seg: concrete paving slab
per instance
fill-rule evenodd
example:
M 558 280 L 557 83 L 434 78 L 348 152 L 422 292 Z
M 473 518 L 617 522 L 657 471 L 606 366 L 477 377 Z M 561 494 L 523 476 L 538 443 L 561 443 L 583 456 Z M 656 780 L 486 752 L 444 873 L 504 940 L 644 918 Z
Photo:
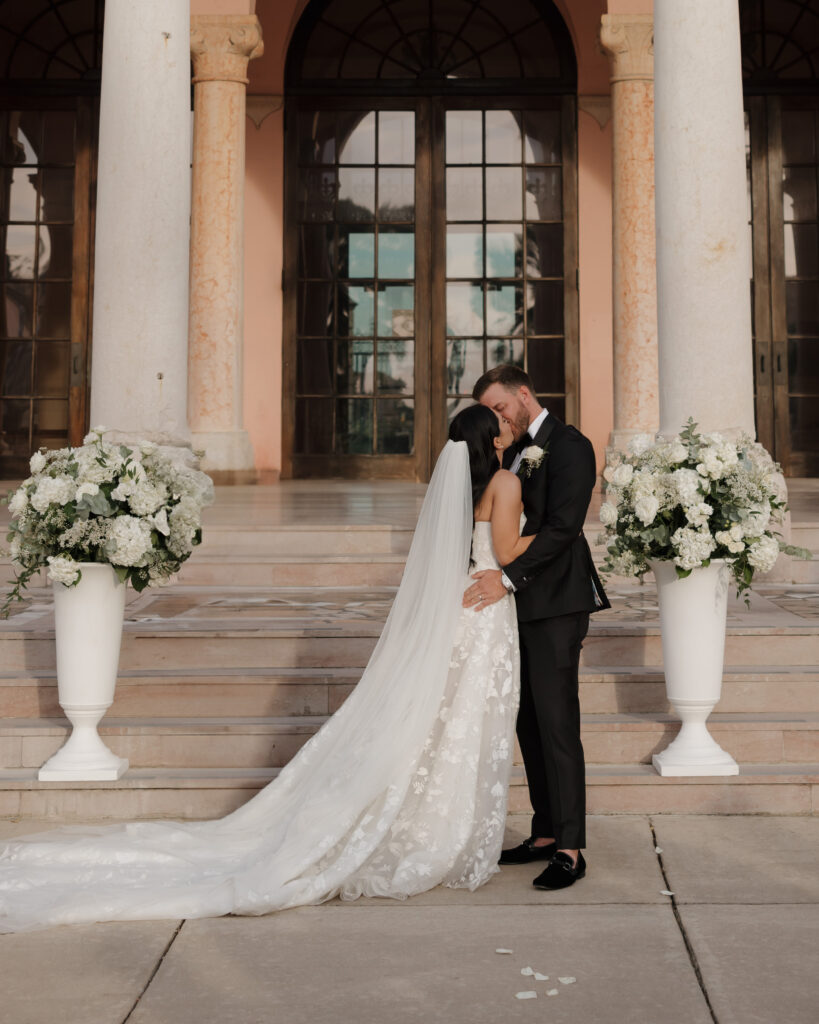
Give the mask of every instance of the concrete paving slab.
M 819 847 L 819 818 L 787 816 L 654 816 L 653 821 L 667 874 L 678 903 L 819 903 L 819 875 L 816 852 Z
M 176 929 L 178 921 L 116 923 L 53 928 L 45 931 L 0 936 L 0 1021 L 9 1024 L 121 1024 L 143 990 Z
M 680 908 L 681 917 L 697 957 L 706 988 L 719 1024 L 815 1024 L 819 1005 L 819 974 L 817 970 L 816 937 L 819 932 L 819 907 L 808 906 L 684 906 Z
M 128 1024 L 265 1024 L 276 1020 L 293 1024 L 436 1024 L 512 1024 L 519 1021 L 582 1022 L 589 1024 L 634 1020 L 644 1024 L 710 1024 L 710 1017 L 672 913 L 661 907 L 512 907 L 380 907 L 361 914 L 339 905 L 295 910 L 257 919 L 234 918 L 187 922 Z M 540 982 L 519 972 L 527 966 L 550 977 Z M 537 999 L 516 1000 L 516 992 L 537 991 Z M 513 955 L 498 955 L 495 949 L 512 948 Z M 560 977 L 576 978 L 575 984 L 560 983 Z

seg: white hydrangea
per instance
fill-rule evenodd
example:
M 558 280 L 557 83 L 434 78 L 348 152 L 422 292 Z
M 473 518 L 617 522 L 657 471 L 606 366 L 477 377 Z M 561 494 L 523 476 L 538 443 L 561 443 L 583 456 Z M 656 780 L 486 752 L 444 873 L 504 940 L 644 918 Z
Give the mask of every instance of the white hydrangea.
M 701 481 L 697 472 L 688 468 L 682 468 L 674 471 L 671 475 L 678 502 L 684 507 L 697 504 L 702 496 L 700 487 Z
M 28 506 L 28 496 L 25 489 L 22 487 L 16 490 L 9 501 L 9 509 L 12 515 L 20 515 Z
M 147 481 L 141 481 L 132 491 L 128 498 L 129 508 L 138 516 L 149 516 L 156 512 L 168 499 L 168 492 L 164 485 L 156 485 Z
M 108 432 L 108 427 L 100 425 L 91 428 L 90 432 L 83 438 L 83 445 L 94 445 L 97 441 L 102 439 L 103 435 Z
M 743 526 L 735 524 L 727 531 L 716 531 L 714 536 L 717 543 L 726 546 L 731 553 L 737 554 L 742 552 L 745 547 Z
M 646 525 L 650 525 L 654 521 L 660 506 L 659 500 L 652 494 L 643 494 L 635 502 L 634 508 L 637 518 Z
M 612 526 L 617 522 L 618 516 L 617 509 L 615 505 L 609 502 L 604 502 L 601 506 L 599 515 L 600 521 L 603 526 Z
M 42 453 L 38 451 L 31 456 L 30 463 L 30 471 L 32 475 L 36 475 L 44 470 L 46 466 L 46 458 Z
M 43 513 L 52 504 L 64 506 L 74 499 L 76 491 L 76 485 L 70 477 L 62 476 L 42 477 L 38 482 L 37 487 L 30 500 L 33 508 L 38 512 Z
M 643 433 L 634 436 L 628 443 L 628 449 L 630 453 L 636 456 L 641 456 L 653 445 L 654 439 L 651 434 Z
M 695 505 L 687 506 L 684 510 L 687 520 L 691 527 L 696 528 L 704 527 L 708 525 L 709 518 L 712 514 L 714 510 L 712 506 L 705 502 L 700 502 Z
M 148 554 L 152 547 L 150 525 L 143 519 L 128 515 L 122 515 L 111 520 L 108 529 L 108 539 L 105 545 L 105 553 L 112 564 L 127 567 L 144 565 Z
M 121 457 L 118 452 L 103 451 L 103 465 L 98 460 L 101 454 L 96 447 L 78 449 L 75 453 L 78 469 L 78 479 L 80 483 L 86 482 L 99 484 L 112 482 L 121 466 Z
M 770 524 L 771 518 L 770 508 L 753 507 L 743 521 L 743 529 L 745 536 L 752 537 L 759 537 L 765 532 Z
M 766 573 L 772 570 L 777 560 L 779 553 L 779 545 L 777 540 L 770 536 L 763 536 L 753 543 L 748 550 L 748 562 L 759 572 Z
M 614 469 L 612 476 L 612 482 L 619 487 L 627 486 L 631 482 L 634 472 L 633 467 L 627 463 L 623 463 Z
M 78 580 L 80 573 L 79 567 L 73 559 L 61 556 L 48 556 L 47 561 L 49 566 L 48 573 L 48 578 L 54 582 L 62 583 L 67 586 L 71 586 Z
M 99 483 L 86 480 L 77 485 L 76 496 L 77 502 L 81 501 L 83 497 L 87 496 L 92 497 L 99 493 Z
M 716 546 L 714 539 L 707 530 L 695 530 L 688 528 L 678 528 L 672 536 L 672 543 L 677 552 L 674 558 L 675 564 L 686 570 L 697 568 L 711 555 Z

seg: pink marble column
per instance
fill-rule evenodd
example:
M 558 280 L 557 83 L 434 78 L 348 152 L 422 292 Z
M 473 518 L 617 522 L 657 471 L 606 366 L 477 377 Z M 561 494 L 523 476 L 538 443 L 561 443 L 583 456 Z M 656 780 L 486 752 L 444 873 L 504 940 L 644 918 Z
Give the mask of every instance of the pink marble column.
M 600 42 L 611 61 L 613 136 L 613 316 L 614 351 L 614 425 L 610 443 L 621 448 L 635 433 L 654 433 L 659 427 L 657 302 L 655 250 L 653 102 L 653 23 L 651 14 L 615 14 L 602 16 Z
M 192 16 L 191 23 L 191 49 L 194 73 L 194 108 L 190 283 L 189 356 L 189 420 L 194 448 L 206 450 L 202 467 L 224 479 L 247 480 L 254 469 L 253 449 L 243 421 L 242 397 L 243 297 L 243 212 L 244 199 L 247 62 L 263 53 L 260 23 L 255 15 Z

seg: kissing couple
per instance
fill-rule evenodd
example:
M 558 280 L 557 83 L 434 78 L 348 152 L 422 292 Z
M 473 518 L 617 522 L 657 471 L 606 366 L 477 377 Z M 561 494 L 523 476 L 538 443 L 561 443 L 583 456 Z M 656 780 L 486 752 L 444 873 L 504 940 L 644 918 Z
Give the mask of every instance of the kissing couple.
M 609 606 L 581 531 L 597 475 L 589 439 L 541 408 L 529 376 L 515 366 L 498 366 L 479 378 L 472 393 L 476 403 L 455 416 L 427 491 L 401 583 L 380 638 L 354 693 L 267 786 L 235 812 L 219 820 L 199 822 L 138 822 L 110 826 L 68 827 L 0 844 L 0 933 L 69 923 L 257 914 L 339 898 L 408 897 L 442 884 L 474 890 L 489 880 L 500 864 L 546 862 L 533 884 L 542 889 L 566 888 L 585 874 L 585 784 L 578 695 L 578 664 L 591 612 Z M 511 850 L 502 851 L 516 725 L 534 811 L 531 837 Z

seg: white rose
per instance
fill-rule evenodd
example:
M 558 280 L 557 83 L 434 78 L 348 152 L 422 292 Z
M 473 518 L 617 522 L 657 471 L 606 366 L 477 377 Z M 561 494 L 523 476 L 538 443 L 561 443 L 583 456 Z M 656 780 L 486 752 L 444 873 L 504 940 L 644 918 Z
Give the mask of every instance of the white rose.
M 48 574 L 48 578 L 54 582 L 62 583 L 67 586 L 73 585 L 79 578 L 80 571 L 76 562 L 72 559 L 61 556 L 48 556 L 47 561 L 49 565 Z
M 686 446 L 682 444 L 679 440 L 675 440 L 670 446 L 667 454 L 668 460 L 671 464 L 677 464 L 684 461 L 688 455 L 688 450 Z
M 779 554 L 779 545 L 775 538 L 768 536 L 763 536 L 751 545 L 748 552 L 748 562 L 761 573 L 766 573 L 773 569 Z
M 601 506 L 599 516 L 601 524 L 607 527 L 612 526 L 617 522 L 618 514 L 616 506 L 609 502 L 604 502 Z
M 604 480 L 608 483 L 612 483 L 615 469 L 613 466 L 608 465 L 604 468 L 603 475 Z
M 155 453 L 158 449 L 158 445 L 149 441 L 145 441 L 140 443 L 140 451 L 143 456 L 149 456 Z
M 28 496 L 25 488 L 19 488 L 12 496 L 9 502 L 9 509 L 12 515 L 20 515 L 28 506 Z
M 168 519 L 167 510 L 163 507 L 160 511 L 153 515 L 148 517 L 148 521 L 152 527 L 165 536 L 170 535 L 170 527 Z
M 659 509 L 659 501 L 655 496 L 647 494 L 637 499 L 634 507 L 636 516 L 642 521 L 644 525 L 650 525 L 654 520 Z
M 71 477 L 59 476 L 57 477 L 42 477 L 39 482 L 35 491 L 31 498 L 31 505 L 37 512 L 44 513 L 51 503 L 64 506 L 73 500 L 76 492 L 76 486 Z
M 616 486 L 621 487 L 628 485 L 632 478 L 634 473 L 633 467 L 629 463 L 624 463 L 616 467 L 612 476 L 612 481 Z
M 83 497 L 87 496 L 92 497 L 99 493 L 99 487 L 98 483 L 86 481 L 79 484 L 76 493 L 76 498 L 77 502 L 81 501 Z
M 38 451 L 31 456 L 30 463 L 30 471 L 32 475 L 42 472 L 46 465 L 46 458 L 42 453 Z
M 720 544 L 728 548 L 729 552 L 736 554 L 742 552 L 745 546 L 743 541 L 733 536 L 733 531 L 717 531 L 715 534 L 715 540 Z
M 649 433 L 642 433 L 634 436 L 628 443 L 628 448 L 631 453 L 636 456 L 641 456 L 651 447 L 654 442 L 654 438 Z

